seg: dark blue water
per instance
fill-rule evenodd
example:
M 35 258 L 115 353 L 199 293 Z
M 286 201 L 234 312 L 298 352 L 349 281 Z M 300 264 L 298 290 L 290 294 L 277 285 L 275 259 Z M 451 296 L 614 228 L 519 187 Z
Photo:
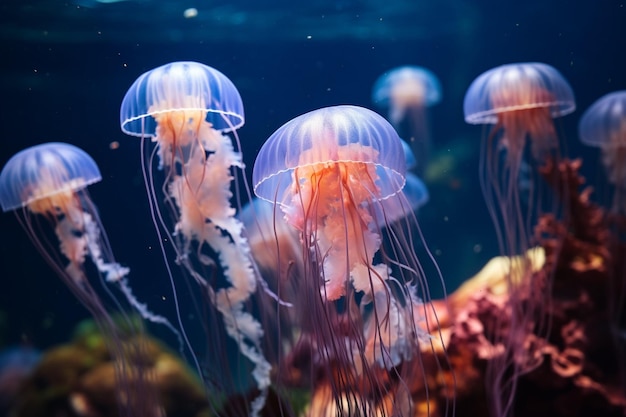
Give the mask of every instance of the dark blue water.
M 541 61 L 556 67 L 572 84 L 580 110 L 558 122 L 570 155 L 585 157 L 585 172 L 592 182 L 603 178 L 597 167 L 597 153 L 578 144 L 576 128 L 581 112 L 604 93 L 626 88 L 626 9 L 620 1 L 482 2 L 440 1 L 324 1 L 295 7 L 288 1 L 267 2 L 262 8 L 255 2 L 217 2 L 203 8 L 193 2 L 140 1 L 83 8 L 73 3 L 9 1 L 0 4 L 0 166 L 20 149 L 46 141 L 63 141 L 77 145 L 91 154 L 100 166 L 104 180 L 90 188 L 118 261 L 132 268 L 131 280 L 140 298 L 166 312 L 171 309 L 161 297 L 168 285 L 149 212 L 140 169 L 139 140 L 123 135 L 119 128 L 119 106 L 124 93 L 139 74 L 173 60 L 195 60 L 219 69 L 233 81 L 241 93 L 246 111 L 246 124 L 239 132 L 247 166 L 251 169 L 258 148 L 272 132 L 293 117 L 316 108 L 338 104 L 354 104 L 369 107 L 372 84 L 381 73 L 396 66 L 411 64 L 427 67 L 440 77 L 444 98 L 430 113 L 435 152 L 443 167 L 440 176 L 429 184 L 430 202 L 419 214 L 425 237 L 451 290 L 498 253 L 493 227 L 485 209 L 478 183 L 478 156 L 481 128 L 464 124 L 462 109 L 463 94 L 473 79 L 488 68 L 511 62 Z M 43 347 L 66 340 L 77 319 L 88 316 L 37 254 L 10 212 L 0 215 L 0 346 L 26 340 Z M 182 14 L 186 7 L 198 7 L 198 18 L 185 19 Z M 116 140 L 120 148 L 109 149 Z

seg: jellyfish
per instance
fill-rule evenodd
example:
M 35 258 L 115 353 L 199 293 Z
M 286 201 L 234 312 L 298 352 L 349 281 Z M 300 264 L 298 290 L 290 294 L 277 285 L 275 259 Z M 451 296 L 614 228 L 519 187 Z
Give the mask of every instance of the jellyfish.
M 127 281 L 129 269 L 115 261 L 96 208 L 87 191 L 88 186 L 102 180 L 99 170 L 93 159 L 81 149 L 65 143 L 47 143 L 28 148 L 19 152 L 8 161 L 0 173 L 0 204 L 4 212 L 13 211 L 36 248 L 73 294 L 92 315 L 106 337 L 109 349 L 118 364 L 116 374 L 119 385 L 125 392 L 120 391 L 118 399 L 121 414 L 131 416 L 160 416 L 164 412 L 155 393 L 150 389 L 149 378 L 141 368 L 142 343 L 127 343 L 128 338 L 113 319 L 101 295 L 114 296 L 109 286 L 116 287 L 133 307 L 146 318 L 168 325 L 167 321 L 151 313 L 133 296 Z M 137 327 L 125 309 L 116 311 L 125 321 L 129 330 Z M 117 297 L 109 301 L 111 306 L 122 308 L 121 298 Z M 99 273 L 98 277 L 90 273 L 93 268 Z
M 406 132 L 410 144 L 417 158 L 416 169 L 419 176 L 424 174 L 432 146 L 432 142 L 426 108 L 438 103 L 441 99 L 441 86 L 439 80 L 430 70 L 417 66 L 402 66 L 391 70 L 380 76 L 376 81 L 373 88 L 372 99 L 375 105 L 388 110 L 388 118 L 396 129 L 402 133 Z
M 257 197 L 275 205 L 272 223 L 284 222 L 298 233 L 303 266 L 300 276 L 294 277 L 299 287 L 298 300 L 289 300 L 298 309 L 300 342 L 309 344 L 310 360 L 332 376 L 332 394 L 311 405 L 310 415 L 410 415 L 415 405 L 402 380 L 407 377 L 403 363 L 419 362 L 420 348 L 432 342 L 421 325 L 426 316 L 423 298 L 428 296 L 424 273 L 414 250 L 414 243 L 405 228 L 392 228 L 389 221 L 398 221 L 402 216 L 413 219 L 411 206 L 404 194 L 406 167 L 402 143 L 393 127 L 378 114 L 361 107 L 345 105 L 319 109 L 294 118 L 272 134 L 259 151 L 253 168 L 253 188 Z M 397 397 L 390 409 L 376 401 L 392 390 Z M 389 243 L 388 250 L 382 250 L 385 242 Z M 390 380 L 399 384 L 386 384 Z
M 579 124 L 579 138 L 586 145 L 599 147 L 601 151 L 602 161 L 607 173 L 608 180 L 614 187 L 614 192 L 612 208 L 615 213 L 626 215 L 626 91 L 617 91 L 605 95 L 593 103 L 584 113 Z
M 251 403 L 250 415 L 257 415 L 263 406 L 270 383 L 270 366 L 261 349 L 262 325 L 251 313 L 245 310 L 246 304 L 257 291 L 259 278 L 242 225 L 231 202 L 233 195 L 231 188 L 238 170 L 244 170 L 242 156 L 227 133 L 232 132 L 238 148 L 240 148 L 236 130 L 244 124 L 244 110 L 240 95 L 233 83 L 218 70 L 197 62 L 173 62 L 144 73 L 131 85 L 122 102 L 120 113 L 121 129 L 125 134 L 142 138 L 142 155 L 150 141 L 156 144 L 151 157 L 142 156 L 144 177 L 157 231 L 173 244 L 177 264 L 199 284 L 221 316 L 227 333 L 238 345 L 241 353 L 255 366 L 252 375 L 261 394 Z M 159 167 L 164 173 L 163 186 L 156 188 L 152 160 L 158 154 Z M 209 282 L 215 272 L 205 271 L 211 268 L 215 271 L 215 257 L 226 282 Z M 173 225 L 167 224 L 160 198 L 174 221 Z
M 609 183 L 613 186 L 611 209 L 613 216 L 619 219 L 626 215 L 626 89 L 609 93 L 596 100 L 584 113 L 579 123 L 579 138 L 586 145 L 599 147 Z M 619 351 L 618 355 L 622 381 L 622 386 L 626 386 L 626 338 L 624 338 L 626 321 L 624 305 L 626 301 L 626 287 L 622 278 L 608 280 L 611 284 L 607 290 L 608 298 L 609 314 L 613 324 L 614 332 L 614 343 Z M 623 256 L 623 248 L 624 228 L 619 220 L 613 231 L 614 237 L 610 248 L 613 255 L 613 273 L 618 277 L 626 271 L 626 261 Z
M 554 67 L 540 63 L 518 63 L 497 67 L 482 74 L 473 81 L 465 95 L 464 104 L 465 122 L 472 124 L 488 124 L 493 126 L 483 138 L 480 165 L 480 182 L 489 212 L 494 222 L 501 253 L 511 259 L 516 255 L 521 255 L 537 243 L 533 238 L 533 228 L 540 214 L 545 213 L 560 214 L 558 203 L 551 198 L 538 174 L 540 167 L 550 163 L 557 163 L 561 155 L 558 136 L 553 119 L 573 112 L 575 108 L 574 95 L 567 81 Z M 537 319 L 546 304 L 549 291 L 542 291 L 530 281 L 531 269 L 528 261 L 522 257 L 522 261 L 511 266 L 508 281 L 510 302 L 513 309 L 511 331 L 505 340 L 495 340 L 496 344 L 501 342 L 507 350 L 502 363 L 491 361 L 489 370 L 493 413 L 497 416 L 505 416 L 511 413 L 518 374 L 527 370 L 529 357 L 520 342 L 530 326 L 536 326 L 539 334 L 546 331 L 549 326 Z M 518 303 L 518 294 L 523 291 L 534 291 L 530 301 L 524 304 Z

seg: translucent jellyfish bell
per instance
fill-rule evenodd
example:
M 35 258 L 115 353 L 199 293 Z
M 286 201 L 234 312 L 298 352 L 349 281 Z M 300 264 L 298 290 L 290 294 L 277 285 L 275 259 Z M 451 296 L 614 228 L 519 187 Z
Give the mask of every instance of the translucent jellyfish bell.
M 371 189 L 372 197 L 376 199 L 383 199 L 400 191 L 404 185 L 406 170 L 405 158 L 402 143 L 395 130 L 385 119 L 373 112 L 360 107 L 347 105 L 324 108 L 298 116 L 278 129 L 266 142 L 257 155 L 252 177 L 254 189 L 257 196 L 271 202 L 286 203 L 283 199 L 289 195 L 293 172 L 298 168 L 336 162 L 356 162 L 370 165 L 376 170 L 377 178 L 375 182 L 377 189 Z M 353 149 L 359 159 L 354 161 Z
M 587 145 L 603 147 L 606 146 L 613 146 L 626 147 L 626 91 L 617 91 L 605 95 L 598 99 L 586 110 L 581 118 L 579 125 L 579 135 L 582 142 Z
M 614 205 L 613 209 L 622 212 L 626 212 L 626 91 L 616 91 L 603 96 L 593 103 L 584 113 L 579 124 L 579 135 L 582 142 L 586 145 L 600 147 L 602 154 L 602 158 L 609 180 L 615 187 Z
M 37 207 L 38 203 L 59 194 L 71 195 L 89 185 L 101 181 L 101 176 L 99 170 L 94 160 L 82 150 L 72 145 L 61 143 L 48 143 L 20 151 L 7 162 L 0 175 L 0 204 L 4 212 L 28 206 Z
M 553 118 L 562 116 L 573 112 L 576 107 L 573 92 L 569 84 L 565 79 L 554 67 L 541 63 L 518 63 L 504 65 L 489 70 L 482 74 L 473 81 L 466 93 L 464 101 L 465 122 L 472 124 L 496 124 L 498 120 L 498 115 L 503 113 L 534 108 L 547 108 Z
M 237 129 L 244 124 L 244 111 L 242 101 L 238 91 L 232 82 L 223 73 L 209 66 L 195 62 L 174 62 L 156 68 L 141 75 L 131 86 L 124 97 L 120 112 L 120 123 L 123 132 L 133 136 L 151 136 L 156 134 L 157 120 L 154 116 L 163 112 L 184 110 L 206 112 L 206 120 L 215 130 L 227 132 Z
M 603 162 L 607 171 L 610 182 L 620 188 L 626 188 L 626 145 L 626 91 L 617 91 L 605 95 L 594 102 L 584 113 L 579 123 L 579 135 L 581 142 L 587 145 L 599 147 L 602 151 Z

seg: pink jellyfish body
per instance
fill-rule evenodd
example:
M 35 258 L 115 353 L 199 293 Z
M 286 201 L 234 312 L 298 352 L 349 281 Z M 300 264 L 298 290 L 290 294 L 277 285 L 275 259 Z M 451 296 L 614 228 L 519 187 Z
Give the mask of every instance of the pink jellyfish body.
M 405 156 L 399 136 L 388 122 L 372 111 L 357 106 L 334 106 L 313 111 L 295 118 L 278 129 L 265 143 L 258 154 L 253 171 L 254 194 L 275 205 L 273 223 L 284 222 L 298 234 L 302 266 L 300 275 L 293 277 L 296 299 L 290 300 L 297 310 L 298 337 L 310 346 L 309 360 L 333 377 L 332 387 L 313 399 L 307 415 L 412 415 L 414 403 L 405 383 L 385 385 L 384 380 L 402 381 L 409 366 L 401 365 L 420 360 L 420 348 L 431 343 L 423 327 L 425 307 L 417 293 L 428 297 L 427 286 L 403 218 L 415 219 L 411 205 L 403 193 L 406 171 Z M 381 399 L 391 392 L 395 402 L 389 405 Z
M 575 102 L 572 90 L 565 78 L 553 67 L 540 63 L 518 63 L 500 66 L 485 72 L 475 79 L 467 90 L 464 101 L 464 114 L 467 123 L 492 125 L 483 137 L 480 166 L 480 182 L 489 212 L 494 222 L 501 252 L 505 256 L 523 255 L 537 243 L 534 238 L 533 229 L 539 215 L 547 212 L 559 216 L 559 204 L 552 199 L 539 174 L 539 168 L 548 163 L 557 163 L 560 157 L 559 139 L 553 119 L 575 111 Z M 512 306 L 511 329 L 503 341 L 495 334 L 493 344 L 502 344 L 507 353 L 500 355 L 501 360 L 490 361 L 489 384 L 493 416 L 507 416 L 512 412 L 517 376 L 527 370 L 530 354 L 520 342 L 529 330 L 543 332 L 541 317 L 549 296 L 549 291 L 534 291 L 529 261 L 522 257 L 519 262 L 511 262 L 509 274 L 509 301 Z M 523 304 L 518 301 L 523 290 L 536 294 Z
M 226 332 L 236 341 L 241 353 L 255 365 L 252 374 L 260 394 L 251 404 L 250 415 L 256 415 L 263 406 L 270 383 L 270 365 L 261 350 L 260 343 L 263 333 L 261 323 L 245 309 L 245 305 L 257 290 L 258 277 L 253 264 L 248 243 L 243 233 L 242 223 L 235 217 L 236 209 L 231 205 L 233 173 L 244 168 L 241 153 L 236 150 L 232 140 L 226 133 L 236 131 L 244 122 L 243 104 L 235 86 L 225 75 L 213 68 L 196 62 L 174 62 L 154 69 L 143 74 L 131 85 L 123 100 L 120 113 L 121 128 L 125 133 L 155 142 L 160 167 L 164 172 L 163 186 L 156 187 L 151 159 L 145 161 L 144 170 L 151 205 L 156 214 L 155 220 L 174 245 L 177 263 L 206 291 L 211 302 L 222 315 Z M 227 284 L 214 288 L 209 282 L 214 257 L 217 259 Z M 167 216 L 161 213 L 161 197 L 174 220 L 173 226 L 166 224 Z M 226 378 L 224 374 L 215 378 Z

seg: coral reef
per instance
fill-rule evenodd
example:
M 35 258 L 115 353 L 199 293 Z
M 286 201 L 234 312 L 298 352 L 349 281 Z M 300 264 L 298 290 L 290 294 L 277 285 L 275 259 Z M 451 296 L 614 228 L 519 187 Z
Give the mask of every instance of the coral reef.
M 584 178 L 579 175 L 580 160 L 545 164 L 542 174 L 566 207 L 563 221 L 547 214 L 541 217 L 535 229 L 535 235 L 542 245 L 525 254 L 531 265 L 534 288 L 526 288 L 520 295 L 522 303 L 538 291 L 549 291 L 549 301 L 535 319 L 535 324 L 522 341 L 526 354 L 515 393 L 514 416 L 583 416 L 587 415 L 626 416 L 626 393 L 623 383 L 623 346 L 620 351 L 620 336 L 615 332 L 623 319 L 614 312 L 619 310 L 620 296 L 623 292 L 623 269 L 620 261 L 626 253 L 610 225 L 607 213 L 590 200 L 591 187 L 584 187 Z M 512 261 L 501 257 L 493 260 L 482 270 L 450 296 L 447 307 L 440 301 L 438 305 L 448 357 L 456 378 L 456 416 L 488 415 L 488 402 L 485 386 L 487 364 L 505 354 L 505 347 L 491 342 L 493 332 L 507 335 L 511 308 L 506 278 Z M 449 399 L 449 395 L 433 386 L 431 392 L 441 401 Z M 505 336 L 494 340 L 506 340 Z
M 143 377 L 148 387 L 143 389 L 141 398 L 133 399 L 154 406 L 160 403 L 162 408 L 152 414 L 173 417 L 196 417 L 209 415 L 209 406 L 204 388 L 201 383 L 185 365 L 159 343 L 145 334 L 133 334 L 122 340 L 124 350 L 127 354 L 127 360 L 122 364 L 113 362 L 105 339 L 95 328 L 78 335 L 72 342 L 47 351 L 36 368 L 22 386 L 10 415 L 17 417 L 69 416 L 74 417 L 111 417 L 120 415 L 120 405 L 132 399 L 124 398 L 124 393 L 133 392 L 131 386 Z M 116 367 L 125 373 L 124 386 L 120 386 L 116 373 Z M 160 401 L 151 401 L 149 395 L 159 395 Z

